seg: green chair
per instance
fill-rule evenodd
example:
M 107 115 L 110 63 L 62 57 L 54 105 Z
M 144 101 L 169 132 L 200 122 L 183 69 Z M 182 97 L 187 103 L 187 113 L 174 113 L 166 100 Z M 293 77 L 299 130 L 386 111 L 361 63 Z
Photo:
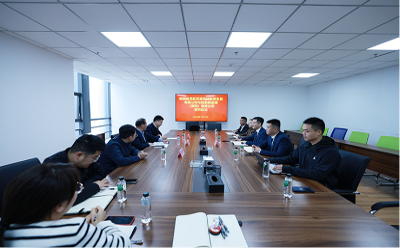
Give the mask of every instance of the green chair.
M 304 125 L 304 122 L 301 126 L 300 131 L 303 132 L 302 126 Z
M 376 145 L 376 146 L 386 148 L 395 150 L 399 150 L 399 137 L 387 136 L 381 136 Z
M 325 128 L 323 135 L 323 136 L 327 136 L 327 135 L 329 128 Z
M 364 132 L 354 131 L 352 131 L 352 132 L 348 140 L 348 141 L 360 143 L 364 144 L 368 144 L 367 143 L 369 137 L 369 134 Z

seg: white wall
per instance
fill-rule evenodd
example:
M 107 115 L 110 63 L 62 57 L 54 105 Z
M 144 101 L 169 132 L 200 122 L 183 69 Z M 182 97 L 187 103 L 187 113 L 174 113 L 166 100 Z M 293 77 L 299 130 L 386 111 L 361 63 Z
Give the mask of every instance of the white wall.
M 172 129 L 181 129 L 185 128 L 185 122 L 175 122 L 175 93 L 224 93 L 228 94 L 228 122 L 222 122 L 222 129 L 235 129 L 239 127 L 239 121 L 241 116 L 246 116 L 248 119 L 257 116 L 261 116 L 266 120 L 274 118 L 279 118 L 282 124 L 281 129 L 299 129 L 303 120 L 307 117 L 307 109 L 299 104 L 307 101 L 307 87 L 303 86 L 286 87 L 280 86 L 238 86 L 188 85 L 153 85 L 149 86 L 135 85 L 121 85 L 111 84 L 111 104 L 112 126 L 112 133 L 118 133 L 119 126 L 129 123 L 134 125 L 136 120 L 141 117 L 146 118 L 148 124 L 151 123 L 155 115 L 162 115 L 165 119 L 163 124 L 160 129 L 163 134 Z
M 328 136 L 335 127 L 349 128 L 345 138 L 348 139 L 352 131 L 360 131 L 370 133 L 368 144 L 375 145 L 381 135 L 390 136 L 399 136 L 399 67 L 393 67 L 362 74 L 321 84 L 310 86 L 308 92 L 308 115 L 318 117 L 323 119 L 329 129 Z
M 0 32 L 0 114 L 1 118 L 0 127 L 0 136 L 2 140 L 0 147 L 0 166 L 6 164 L 36 157 L 42 162 L 47 156 L 71 146 L 75 139 L 74 112 L 74 102 L 73 94 L 74 90 L 73 69 L 72 61 L 41 48 L 4 34 Z

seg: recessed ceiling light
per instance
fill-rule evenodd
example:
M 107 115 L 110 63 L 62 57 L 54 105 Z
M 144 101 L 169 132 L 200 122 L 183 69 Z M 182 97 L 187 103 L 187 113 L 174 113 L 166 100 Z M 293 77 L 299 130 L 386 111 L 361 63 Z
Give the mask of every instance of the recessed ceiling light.
M 169 71 L 151 71 L 152 74 L 156 76 L 172 76 L 171 72 Z
M 301 73 L 297 74 L 291 77 L 307 78 L 312 77 L 319 74 L 320 73 Z
M 223 76 L 228 77 L 232 76 L 235 72 L 216 72 L 215 71 L 214 76 Z
M 386 42 L 380 44 L 367 49 L 368 50 L 400 50 L 400 38 L 397 38 L 390 40 Z
M 100 32 L 104 35 L 111 41 L 115 44 L 120 47 L 151 47 L 151 46 L 141 32 Z
M 231 47 L 252 48 L 259 48 L 267 39 L 271 34 L 272 33 L 258 32 L 232 32 L 227 44 L 227 47 Z

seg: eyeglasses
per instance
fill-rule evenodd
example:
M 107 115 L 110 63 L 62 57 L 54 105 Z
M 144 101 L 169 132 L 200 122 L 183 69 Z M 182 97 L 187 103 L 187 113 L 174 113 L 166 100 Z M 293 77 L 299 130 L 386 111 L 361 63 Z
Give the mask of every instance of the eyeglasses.
M 91 157 L 93 160 L 92 164 L 93 163 L 94 163 L 98 161 L 100 157 L 100 155 L 95 158 Z
M 78 182 L 77 181 L 78 186 L 76 190 L 76 194 L 80 194 L 84 188 L 82 183 Z

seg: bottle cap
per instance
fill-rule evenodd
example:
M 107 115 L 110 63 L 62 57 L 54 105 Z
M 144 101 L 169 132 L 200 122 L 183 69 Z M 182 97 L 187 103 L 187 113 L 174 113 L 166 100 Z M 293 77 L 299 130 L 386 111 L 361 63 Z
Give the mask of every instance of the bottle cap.
M 120 176 L 119 179 L 119 180 L 123 180 L 124 178 L 124 176 Z
M 287 174 L 288 177 L 291 177 L 291 174 Z
M 144 197 L 148 197 L 149 195 L 149 193 L 148 192 L 144 192 L 143 195 Z
M 236 149 L 234 152 L 235 156 L 237 153 Z

